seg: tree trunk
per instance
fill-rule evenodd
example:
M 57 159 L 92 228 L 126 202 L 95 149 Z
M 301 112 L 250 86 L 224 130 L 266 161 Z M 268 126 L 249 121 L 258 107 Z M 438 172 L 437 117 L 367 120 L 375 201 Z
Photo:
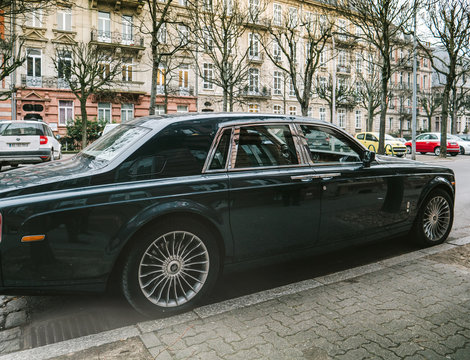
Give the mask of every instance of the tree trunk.
M 83 97 L 80 100 L 80 104 L 82 123 L 82 149 L 86 148 L 87 142 L 87 113 L 86 106 L 87 98 Z
M 308 115 L 308 101 L 305 101 L 301 103 L 301 110 L 302 116 L 307 117 Z
M 156 87 L 158 72 L 158 64 L 155 64 L 155 62 L 153 62 L 152 73 L 151 83 L 150 100 L 149 111 L 149 115 L 154 115 L 155 113 L 156 99 Z M 157 50 L 152 50 L 152 57 L 154 58 L 155 56 L 154 51 L 156 51 Z M 157 35 L 152 35 L 155 36 Z
M 452 103 L 451 122 L 452 120 L 451 129 L 451 134 L 456 134 L 457 132 L 457 110 L 458 112 L 457 105 L 457 90 L 454 88 L 452 91 Z
M 368 114 L 367 121 L 366 131 L 370 132 L 373 131 L 373 123 L 374 113 L 373 115 L 374 110 L 373 110 L 371 102 L 369 102 L 368 110 Z
M 450 93 L 450 87 L 451 80 L 450 82 L 448 78 L 446 85 L 444 89 L 442 106 L 441 127 L 440 153 L 440 157 L 446 158 L 447 154 L 447 123 L 449 112 L 448 110 Z
M 224 88 L 223 91 L 223 111 L 226 112 L 228 111 L 228 96 L 229 98 L 228 90 Z

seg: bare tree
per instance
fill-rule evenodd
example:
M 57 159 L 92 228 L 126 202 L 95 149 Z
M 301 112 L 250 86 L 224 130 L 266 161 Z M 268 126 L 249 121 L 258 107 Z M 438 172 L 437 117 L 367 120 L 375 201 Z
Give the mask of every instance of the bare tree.
M 466 79 L 469 75 L 469 70 L 467 67 L 467 71 L 461 66 L 460 77 L 454 82 L 454 86 L 452 88 L 449 107 L 449 111 L 451 122 L 451 133 L 456 135 L 457 131 L 457 117 L 465 113 L 467 104 L 468 98 L 470 94 L 470 87 L 467 85 L 466 87 Z
M 356 95 L 350 83 L 345 82 L 345 83 L 340 85 L 336 84 L 335 95 L 335 110 L 338 108 L 344 108 L 350 110 L 354 108 L 356 104 Z M 317 77 L 316 85 L 314 90 L 317 97 L 327 102 L 329 108 L 330 114 L 330 122 L 334 123 L 333 122 L 333 83 L 331 74 L 327 80 L 321 77 Z
M 23 64 L 26 58 L 24 54 L 22 54 L 22 41 L 17 41 L 15 37 L 12 39 L 11 37 L 6 39 L 4 38 L 0 39 L 0 81 L 1 81 L 11 74 L 16 69 Z M 1 92 L 0 99 L 9 98 L 11 94 L 11 90 Z M 19 45 L 15 47 L 15 41 Z
M 250 30 L 247 26 L 259 14 L 260 8 L 256 11 L 245 8 L 242 1 L 238 0 L 213 1 L 209 0 L 200 1 L 196 0 L 188 6 L 191 22 L 191 29 L 194 36 L 194 44 L 193 53 L 199 73 L 203 78 L 205 83 L 220 87 L 223 93 L 223 111 L 232 111 L 236 98 L 237 91 L 246 84 L 248 77 L 248 72 L 251 65 L 249 61 L 249 51 L 253 55 L 250 60 L 254 59 L 259 51 L 255 46 L 259 46 L 257 36 L 252 32 L 250 41 L 251 47 L 247 48 L 240 43 L 245 35 Z M 209 63 L 203 59 L 209 59 Z
M 428 6 L 427 11 L 428 17 L 427 22 L 427 26 L 435 40 L 438 50 L 432 54 L 428 54 L 432 61 L 432 67 L 437 73 L 439 83 L 444 84 L 444 89 L 442 94 L 440 156 L 446 158 L 447 150 L 447 140 L 449 109 L 452 90 L 463 69 L 464 59 L 469 53 L 470 31 L 470 3 L 466 0 L 438 0 L 433 2 Z
M 378 153 L 383 154 L 384 152 L 385 129 L 388 104 L 387 98 L 389 93 L 389 82 L 392 73 L 391 54 L 395 47 L 399 45 L 399 39 L 405 31 L 413 14 L 413 8 L 409 6 L 408 2 L 397 0 L 343 0 L 338 7 L 340 13 L 348 17 L 352 24 L 361 29 L 360 39 L 366 43 L 370 44 L 376 52 L 380 55 L 378 64 L 381 75 L 381 104 L 379 134 L 379 144 Z
M 266 54 L 276 67 L 283 71 L 289 79 L 290 87 L 301 107 L 302 116 L 307 116 L 310 102 L 315 86 L 315 74 L 322 64 L 321 60 L 328 42 L 332 35 L 333 24 L 326 14 L 314 14 L 306 11 L 299 14 L 299 9 L 292 7 L 277 19 L 265 20 L 267 28 L 262 44 Z
M 123 64 L 121 58 L 114 53 L 92 44 L 80 42 L 73 45 L 65 45 L 56 51 L 56 56 L 52 60 L 59 77 L 64 84 L 69 87 L 80 103 L 82 123 L 82 148 L 86 147 L 87 143 L 87 111 L 86 107 L 87 101 L 90 95 L 95 95 L 105 91 L 112 91 L 114 83 L 122 73 L 122 68 Z
M 148 8 L 147 17 L 144 17 L 140 24 L 139 29 L 142 34 L 150 36 L 151 40 L 151 67 L 152 75 L 150 97 L 150 105 L 149 114 L 153 115 L 155 111 L 158 78 L 162 76 L 161 70 L 166 62 L 188 44 L 187 37 L 183 36 L 181 28 L 186 26 L 185 21 L 178 18 L 173 6 L 173 0 L 144 0 Z M 163 80 L 165 75 L 163 73 Z M 166 96 L 166 103 L 168 98 Z
M 432 131 L 432 118 L 436 113 L 439 108 L 442 104 L 442 95 L 438 91 L 432 90 L 429 92 L 423 92 L 418 94 L 418 105 L 422 107 L 426 116 L 428 123 L 428 127 L 427 131 L 430 132 Z

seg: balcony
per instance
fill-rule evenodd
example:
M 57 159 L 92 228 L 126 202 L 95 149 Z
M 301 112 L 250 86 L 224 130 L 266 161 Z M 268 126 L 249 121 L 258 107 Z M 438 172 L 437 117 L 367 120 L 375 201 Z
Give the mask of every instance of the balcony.
M 171 96 L 194 96 L 195 92 L 194 93 L 194 88 L 193 86 L 183 87 L 177 87 L 169 85 L 167 87 L 168 95 Z M 164 95 L 165 93 L 165 89 L 163 85 L 157 85 L 156 88 L 156 94 L 159 95 Z
M 339 33 L 335 39 L 335 43 L 336 47 L 341 48 L 351 48 L 357 45 L 357 37 L 353 35 L 346 33 Z
M 262 88 L 250 86 L 240 90 L 240 95 L 247 98 L 266 100 L 271 98 L 271 89 L 264 86 Z
M 70 88 L 67 82 L 62 78 L 51 76 L 29 76 L 25 74 L 21 74 L 21 84 L 23 87 L 38 88 L 47 88 L 66 89 Z
M 137 52 L 138 57 L 142 56 L 143 52 L 145 48 L 144 43 L 144 37 L 138 35 L 132 34 L 124 34 L 120 32 L 114 32 L 95 29 L 92 29 L 91 34 L 91 43 L 93 43 L 100 46 L 112 48 L 118 48 L 122 51 L 133 51 Z
M 99 5 L 103 5 L 107 6 L 111 5 L 114 6 L 114 10 L 116 11 L 120 11 L 121 7 L 129 8 L 134 10 L 137 14 L 140 14 L 144 5 L 144 1 L 142 0 L 90 0 L 91 8 L 96 9 Z
M 252 55 L 248 54 L 247 58 L 247 62 L 255 64 L 262 64 L 264 60 L 264 56 L 262 52 L 261 54 L 260 52 L 256 55 Z
M 348 76 L 351 72 L 351 66 L 349 65 L 337 65 L 336 73 L 337 72 L 339 74 L 348 74 Z

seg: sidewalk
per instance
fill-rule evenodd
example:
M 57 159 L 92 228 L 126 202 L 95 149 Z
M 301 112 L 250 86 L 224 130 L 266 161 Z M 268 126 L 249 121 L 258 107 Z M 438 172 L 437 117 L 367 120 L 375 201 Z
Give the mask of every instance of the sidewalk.
M 9 359 L 124 359 L 322 359 L 470 359 L 470 236 L 435 247 L 421 250 L 368 265 L 204 307 L 176 317 L 146 322 L 99 334 L 1 356 L 0 360 Z

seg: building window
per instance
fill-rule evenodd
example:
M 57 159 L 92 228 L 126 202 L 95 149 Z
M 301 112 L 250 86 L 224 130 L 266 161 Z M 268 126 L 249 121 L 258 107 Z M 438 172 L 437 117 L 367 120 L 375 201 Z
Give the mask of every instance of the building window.
M 281 26 L 282 24 L 282 6 L 279 4 L 275 4 L 277 3 L 273 4 L 273 23 L 274 25 Z
M 274 95 L 282 95 L 282 72 L 278 71 L 274 71 L 273 80 L 273 91 Z
M 160 65 L 158 68 L 157 73 L 157 77 L 156 90 L 157 94 L 164 94 L 165 80 L 165 78 L 166 70 L 164 66 Z
M 260 13 L 259 4 L 259 0 L 249 0 L 249 17 L 251 22 L 253 23 L 257 23 L 259 19 L 259 11 Z
M 58 55 L 57 66 L 58 74 L 58 78 L 61 79 L 69 79 L 71 75 L 71 69 L 72 63 L 71 52 L 69 51 L 61 51 Z
M 259 69 L 254 68 L 250 68 L 252 69 L 249 69 L 249 93 L 252 94 L 258 94 L 259 92 Z
M 277 40 L 275 39 L 274 38 L 272 45 L 273 43 L 273 60 L 277 62 L 280 62 L 281 60 L 281 48 Z
M 155 114 L 159 115 L 164 114 L 165 114 L 165 106 L 163 105 L 156 105 L 155 108 Z
M 181 65 L 178 72 L 179 88 L 179 92 L 181 96 L 189 96 L 189 75 L 189 66 L 187 65 Z
M 273 113 L 278 114 L 282 114 L 282 109 L 281 105 L 273 105 Z
M 30 22 L 31 20 L 30 26 L 39 28 L 43 26 L 43 10 L 40 8 L 34 8 L 36 9 L 31 9 L 31 15 Z
M 213 11 L 212 10 L 212 0 L 203 0 L 203 7 L 204 11 L 209 12 Z
M 59 114 L 59 125 L 62 126 L 66 126 L 68 123 L 73 121 L 73 101 L 67 101 L 59 100 L 58 110 Z
M 123 123 L 132 120 L 134 117 L 134 104 L 128 103 L 123 103 L 121 106 L 121 122 Z
M 204 63 L 203 66 L 203 89 L 213 89 L 213 85 L 212 81 L 213 77 L 213 64 L 209 63 Z
M 427 75 L 423 75 L 423 90 L 426 91 L 427 87 Z
M 319 117 L 321 121 L 326 121 L 326 109 L 322 107 L 320 107 L 319 110 Z
M 72 29 L 72 14 L 70 9 L 58 9 L 57 12 L 57 26 L 58 30 L 67 31 L 71 31 Z
M 338 65 L 343 67 L 346 66 L 346 51 L 342 50 L 339 51 L 338 60 Z
M 104 121 L 108 123 L 111 123 L 111 104 L 109 103 L 104 103 L 100 102 L 99 104 L 98 102 L 98 120 L 100 121 Z
M 232 13 L 233 3 L 232 5 L 232 0 L 223 0 L 224 10 L 226 15 L 231 15 Z
M 345 109 L 338 109 L 338 126 L 342 128 L 345 128 L 345 124 L 346 116 Z
M 132 16 L 123 15 L 122 18 L 122 43 L 128 45 L 130 45 L 134 43 L 133 36 L 133 20 Z
M 27 49 L 27 86 L 32 87 L 42 87 L 42 78 L 41 74 L 42 62 L 42 54 L 40 49 Z
M 111 42 L 110 21 L 110 13 L 106 12 L 100 12 L 102 11 L 98 12 L 98 41 L 103 42 Z
M 356 56 L 356 72 L 358 73 L 362 73 L 362 57 L 360 53 L 357 53 Z
M 389 120 L 389 131 L 392 131 L 393 129 L 393 117 L 390 117 Z
M 248 112 L 253 113 L 259 113 L 259 104 L 249 104 L 248 107 Z
M 294 7 L 289 7 L 289 16 L 287 24 L 288 27 L 292 29 L 293 28 L 297 27 L 298 23 L 298 9 Z
M 182 6 L 186 7 L 187 5 L 187 0 L 179 0 L 179 5 Z
M 132 62 L 128 63 L 124 63 L 122 67 L 122 81 L 127 82 L 132 82 L 133 80 L 133 67 Z
M 211 33 L 211 29 L 210 27 L 206 27 L 204 30 L 204 35 L 203 42 L 204 48 L 206 52 L 210 52 L 213 48 L 213 39 Z
M 167 42 L 167 30 L 166 23 L 163 23 L 159 29 L 157 33 L 157 37 L 158 41 L 162 44 L 166 44 Z
M 101 77 L 104 78 L 109 76 L 110 74 L 110 63 L 106 61 L 100 61 L 98 65 L 99 67 L 99 72 Z
M 188 43 L 189 35 L 189 31 L 187 26 L 185 25 L 180 25 L 182 24 L 178 25 L 178 33 L 181 46 L 182 45 L 187 45 Z
M 295 91 L 294 85 L 292 79 L 289 79 L 289 96 L 296 96 Z
M 289 106 L 289 115 L 297 115 L 297 107 L 295 106 Z
M 325 50 L 322 50 L 320 53 L 320 57 L 319 61 L 320 63 L 320 67 L 326 67 L 326 61 L 325 54 Z
M 355 115 L 355 128 L 358 129 L 362 129 L 362 114 L 360 110 L 356 110 Z
M 188 113 L 188 106 L 186 105 L 177 105 L 177 113 Z
M 250 33 L 248 34 L 249 40 L 249 57 L 257 59 L 260 55 L 259 50 L 259 39 L 257 35 L 258 34 Z

